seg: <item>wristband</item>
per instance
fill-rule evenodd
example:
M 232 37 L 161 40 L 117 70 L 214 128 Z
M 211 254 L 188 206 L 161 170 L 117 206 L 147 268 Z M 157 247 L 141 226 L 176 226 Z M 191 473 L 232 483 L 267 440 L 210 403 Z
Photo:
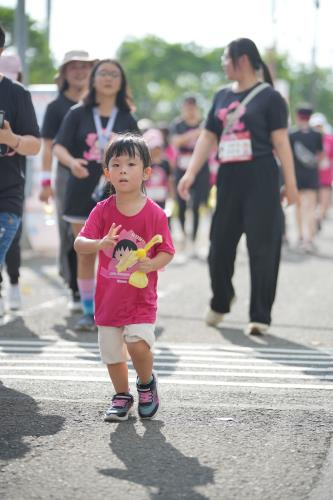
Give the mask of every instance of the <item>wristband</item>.
M 40 182 L 42 187 L 46 187 L 51 185 L 51 172 L 49 171 L 41 171 L 40 174 Z
M 47 180 L 51 180 L 51 172 L 49 171 L 42 170 L 40 173 L 40 177 L 41 181 Z

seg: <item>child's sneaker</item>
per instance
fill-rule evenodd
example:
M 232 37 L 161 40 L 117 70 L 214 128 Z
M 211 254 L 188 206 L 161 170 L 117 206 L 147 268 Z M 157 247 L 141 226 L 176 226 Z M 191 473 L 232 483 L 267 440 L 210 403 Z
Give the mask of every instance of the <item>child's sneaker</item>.
M 138 411 L 140 418 L 145 419 L 149 419 L 153 418 L 156 414 L 158 410 L 159 406 L 159 400 L 157 390 L 157 379 L 155 374 L 153 373 L 152 377 L 152 381 L 148 384 L 139 384 L 137 379 L 137 388 L 139 399 L 138 407 Z
M 74 327 L 75 332 L 95 332 L 97 331 L 97 327 L 95 323 L 94 316 L 93 314 L 84 314 L 77 322 Z
M 134 400 L 132 394 L 118 393 L 113 396 L 112 400 L 111 405 L 106 412 L 104 416 L 104 421 L 124 421 L 128 419 Z

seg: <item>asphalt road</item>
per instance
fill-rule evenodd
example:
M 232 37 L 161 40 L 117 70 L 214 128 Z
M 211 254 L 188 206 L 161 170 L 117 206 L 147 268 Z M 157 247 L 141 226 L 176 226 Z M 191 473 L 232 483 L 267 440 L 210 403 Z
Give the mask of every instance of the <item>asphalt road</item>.
M 333 308 L 332 304 L 333 218 L 326 222 L 318 238 L 319 254 L 315 256 L 303 255 L 292 249 L 284 251 L 277 296 L 270 333 L 260 337 L 248 337 L 244 332 L 248 318 L 249 273 L 244 241 L 239 246 L 234 283 L 238 300 L 220 328 L 207 328 L 201 320 L 210 294 L 205 259 L 189 259 L 183 264 L 180 257 L 160 276 L 159 305 L 155 367 L 158 374 L 162 406 L 154 421 L 141 421 L 137 418 L 118 424 L 103 423 L 102 417 L 112 394 L 112 388 L 99 358 L 96 337 L 91 334 L 79 335 L 72 330 L 76 317 L 67 311 L 67 295 L 57 275 L 54 257 L 26 254 L 23 263 L 21 283 L 24 305 L 22 312 L 5 317 L 0 328 L 0 494 L 2 500 L 37 499 L 117 499 L 331 500 L 333 496 Z M 203 225 L 201 232 L 202 255 L 206 249 L 207 226 Z M 134 372 L 131 370 L 131 384 L 134 390 Z

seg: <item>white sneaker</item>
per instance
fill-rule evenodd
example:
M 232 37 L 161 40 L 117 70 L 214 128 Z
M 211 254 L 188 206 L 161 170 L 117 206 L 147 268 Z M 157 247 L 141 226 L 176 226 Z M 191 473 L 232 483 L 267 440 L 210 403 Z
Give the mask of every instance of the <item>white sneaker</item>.
M 246 332 L 250 335 L 259 335 L 267 333 L 269 326 L 270 325 L 258 322 L 250 322 L 247 327 L 247 328 Z
M 204 318 L 207 325 L 210 326 L 216 326 L 223 321 L 223 319 L 224 315 L 221 313 L 215 311 L 208 307 L 205 314 Z
M 16 310 L 21 309 L 22 305 L 21 295 L 20 292 L 19 285 L 14 285 L 10 284 L 9 287 L 7 295 L 8 301 L 8 303 L 10 310 Z
M 68 310 L 72 313 L 82 313 L 83 310 L 82 307 L 81 301 L 79 301 L 71 299 L 68 304 Z
M 5 313 L 5 310 L 4 301 L 2 297 L 0 297 L 0 317 L 3 317 Z

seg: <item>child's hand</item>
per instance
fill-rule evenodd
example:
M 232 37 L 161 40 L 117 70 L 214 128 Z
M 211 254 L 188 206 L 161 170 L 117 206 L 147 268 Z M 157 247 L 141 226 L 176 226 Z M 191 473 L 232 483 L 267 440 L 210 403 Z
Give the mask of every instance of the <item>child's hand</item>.
M 139 260 L 138 265 L 137 271 L 148 273 L 154 271 L 155 269 L 153 261 L 149 257 L 145 257 L 145 258 Z
M 119 234 L 118 234 L 122 226 L 120 225 L 116 226 L 115 223 L 113 223 L 108 233 L 99 241 L 98 246 L 98 250 L 101 250 L 109 248 L 115 246 L 119 238 Z

